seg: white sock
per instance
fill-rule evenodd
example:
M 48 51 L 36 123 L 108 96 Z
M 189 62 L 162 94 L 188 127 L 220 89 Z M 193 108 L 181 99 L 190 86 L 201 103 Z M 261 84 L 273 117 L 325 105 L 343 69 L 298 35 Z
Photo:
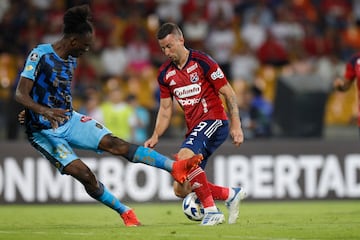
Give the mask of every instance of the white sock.
M 211 212 L 218 212 L 218 210 L 216 206 L 212 206 L 210 207 L 204 208 L 204 212 L 205 214 Z

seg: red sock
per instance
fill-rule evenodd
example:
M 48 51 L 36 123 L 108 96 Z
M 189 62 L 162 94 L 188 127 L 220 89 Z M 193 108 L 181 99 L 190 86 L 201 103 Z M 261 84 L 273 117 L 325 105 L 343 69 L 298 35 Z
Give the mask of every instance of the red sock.
M 190 172 L 189 176 L 188 174 L 188 179 L 191 185 L 192 190 L 194 191 L 202 204 L 204 208 L 211 207 L 215 206 L 214 200 L 212 196 L 212 194 L 210 190 L 205 172 L 199 167 L 197 167 L 197 168 Z
M 212 183 L 208 182 L 208 186 L 212 194 L 214 200 L 227 200 L 227 199 L 229 195 L 229 189 L 228 187 L 224 187 L 216 185 L 215 185 Z

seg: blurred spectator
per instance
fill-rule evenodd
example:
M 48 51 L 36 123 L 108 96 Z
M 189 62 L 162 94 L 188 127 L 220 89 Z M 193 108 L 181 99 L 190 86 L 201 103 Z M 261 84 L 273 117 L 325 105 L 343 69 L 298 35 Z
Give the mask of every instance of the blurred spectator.
M 276 41 L 283 46 L 286 50 L 290 50 L 292 47 L 291 42 L 301 42 L 305 36 L 303 27 L 300 23 L 296 21 L 294 13 L 291 10 L 286 4 L 280 6 L 275 9 L 275 21 L 271 25 L 269 29 Z
M 57 0 L 51 5 L 49 7 L 48 11 L 46 11 L 46 14 L 44 19 L 47 23 L 45 26 L 45 31 L 41 40 L 42 43 L 53 43 L 61 37 L 63 18 L 63 12 L 65 11 L 65 7 L 66 7 L 63 1 L 59 1 Z
M 333 27 L 337 29 L 342 29 L 347 26 L 346 25 L 347 21 L 347 15 L 348 17 L 351 13 L 352 7 L 352 2 L 354 2 L 355 1 L 345 0 L 321 0 L 320 3 L 319 10 L 320 10 L 322 14 L 321 14 L 325 19 L 327 25 L 331 27 Z
M 140 105 L 135 95 L 133 95 L 129 94 L 126 100 L 129 105 L 134 109 L 136 121 L 134 128 L 134 132 L 132 141 L 135 143 L 142 144 L 147 140 L 149 136 L 148 135 L 150 120 L 150 113 L 147 109 Z
M 96 87 L 90 86 L 85 89 L 82 98 L 83 96 L 83 101 L 82 105 L 79 109 L 79 113 L 86 115 L 90 117 L 99 121 L 103 121 L 103 116 L 101 111 L 100 106 L 102 102 L 101 93 Z
M 148 68 L 151 67 L 151 64 L 150 49 L 147 43 L 147 36 L 146 29 L 138 29 L 133 39 L 127 44 L 125 48 L 127 60 L 128 62 L 127 68 L 129 71 L 138 73 L 143 71 Z
M 187 15 L 188 17 L 184 19 L 183 28 L 182 27 L 185 37 L 186 35 L 186 46 L 190 48 L 201 50 L 204 50 L 204 46 L 207 35 L 209 28 L 208 22 L 201 14 L 200 9 L 196 9 Z
M 42 10 L 43 11 L 45 11 L 51 8 L 52 5 L 53 7 L 54 2 L 58 2 L 60 1 L 52 0 L 30 0 L 31 4 L 35 7 Z
M 76 69 L 74 73 L 74 76 L 72 84 L 74 91 L 75 94 L 80 94 L 86 89 L 91 86 L 95 86 L 99 84 L 98 79 L 98 72 L 96 68 L 94 67 L 90 61 L 90 58 L 79 58 L 77 64 L 78 64 Z
M 232 0 L 209 0 L 207 4 L 208 18 L 209 21 L 212 22 L 219 20 L 220 15 L 224 22 L 230 22 L 233 20 L 235 13 Z
M 91 3 L 91 7 L 93 15 L 93 19 L 96 31 L 95 30 L 96 38 L 97 43 L 98 42 L 99 46 L 96 47 L 100 48 L 100 49 L 107 46 L 109 43 L 109 37 L 114 27 L 114 23 L 113 21 L 115 16 L 116 6 L 114 1 L 112 0 L 92 0 Z
M 5 102 L 4 108 L 6 109 L 6 122 L 5 126 L 6 132 L 6 139 L 11 140 L 18 140 L 21 133 L 19 131 L 21 126 L 18 122 L 18 113 L 23 110 L 23 106 L 16 101 L 14 97 L 15 95 L 15 91 L 23 65 L 23 56 L 3 56 L 2 54 L 1 58 L 0 65 L 6 68 L 7 72 L 0 70 L 2 77 L 1 82 L 5 76 L 9 77 L 10 82 L 5 84 L 8 84 L 9 94 L 8 98 Z M 2 82 L 2 87 L 5 87 L 4 82 Z
M 235 52 L 234 52 L 231 58 L 230 65 L 230 75 L 229 75 L 232 82 L 240 81 L 244 81 L 250 84 L 254 83 L 256 75 L 257 72 L 260 66 L 260 64 L 254 53 L 256 51 L 254 51 L 245 43 Z
M 223 14 L 224 13 L 220 12 L 216 19 L 213 20 L 211 24 L 212 24 L 206 43 L 206 47 L 207 51 L 218 63 L 226 76 L 229 77 L 230 75 L 230 63 L 231 55 L 235 47 L 236 41 L 236 36 L 234 31 L 233 31 L 231 23 L 224 18 Z
M 156 11 L 156 13 L 159 18 L 161 22 L 166 22 L 170 21 L 171 22 L 180 23 L 183 19 L 182 13 L 181 9 L 183 4 L 187 1 L 185 0 L 156 0 L 157 4 Z
M 0 1 L 0 21 L 4 20 L 3 19 L 4 14 L 5 14 L 10 7 L 10 1 L 8 0 L 2 0 L 4 1 Z
M 274 19 L 273 13 L 268 5 L 268 1 L 264 0 L 259 0 L 261 1 L 254 1 L 253 5 L 248 7 L 244 10 L 244 12 L 242 15 L 242 21 L 244 25 L 251 24 L 251 22 L 254 22 L 254 17 L 256 20 L 256 24 L 258 24 L 264 28 L 265 30 L 269 28 L 273 23 Z
M 115 38 L 111 38 L 109 45 L 104 48 L 103 49 L 100 54 L 100 63 L 103 70 L 103 75 L 108 76 L 122 77 L 125 72 L 125 70 L 128 64 L 128 61 L 125 48 L 117 43 Z
M 240 31 L 241 37 L 247 45 L 247 46 L 256 51 L 265 41 L 267 37 L 267 31 L 265 26 L 260 23 L 260 19 L 259 16 L 254 14 L 255 15 L 252 15 L 250 19 L 243 24 Z
M 199 13 L 200 18 L 205 20 L 208 21 L 208 1 L 200 0 L 187 0 L 183 3 L 182 8 L 183 21 L 186 21 L 190 16 L 192 14 L 196 11 L 198 15 Z
M 242 125 L 243 134 L 245 139 L 252 139 L 255 137 L 254 126 L 255 125 L 251 115 L 251 104 L 253 95 L 252 94 L 250 88 L 250 84 L 247 82 L 243 81 L 239 81 L 236 85 L 233 86 L 237 97 L 237 102 L 239 109 L 239 114 Z
M 320 57 L 322 56 L 331 54 L 336 48 L 336 38 L 338 37 L 336 32 L 335 32 L 333 28 L 326 28 L 321 30 L 321 31 L 317 29 L 315 25 L 309 23 L 305 23 L 307 24 L 304 24 L 305 36 L 302 43 L 304 49 L 309 56 L 316 57 Z
M 254 85 L 251 88 L 252 99 L 251 103 L 250 114 L 251 119 L 253 123 L 253 131 L 256 138 L 267 138 L 272 136 L 272 120 L 273 108 L 272 104 L 265 99 L 264 98 L 262 92 L 262 90 Z
M 289 62 L 289 58 L 288 53 L 284 46 L 280 44 L 270 31 L 267 33 L 267 37 L 266 39 L 261 46 L 257 49 L 256 53 L 257 57 L 261 63 L 261 64 L 268 65 L 276 66 L 277 67 L 282 66 L 288 63 Z
M 136 119 L 135 115 L 134 110 L 131 105 L 126 102 L 126 98 L 125 94 L 121 88 L 118 78 L 111 78 L 106 81 L 106 88 L 105 92 L 107 96 L 100 106 L 101 112 L 96 116 L 94 118 L 105 125 L 117 136 L 127 141 L 132 141 L 134 132 L 134 128 L 136 125 Z

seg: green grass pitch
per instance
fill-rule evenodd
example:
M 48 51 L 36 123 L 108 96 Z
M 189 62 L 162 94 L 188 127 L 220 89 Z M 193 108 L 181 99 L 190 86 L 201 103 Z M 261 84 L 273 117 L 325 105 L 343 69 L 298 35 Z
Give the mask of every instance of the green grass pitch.
M 360 201 L 322 201 L 256 202 L 246 200 L 241 203 L 240 216 L 237 224 L 230 225 L 226 223 L 218 226 L 206 227 L 198 226 L 199 222 L 190 221 L 183 215 L 180 202 L 157 204 L 152 203 L 142 204 L 130 204 L 135 210 L 143 226 L 134 228 L 126 228 L 118 216 L 111 210 L 99 204 L 71 205 L 0 205 L 0 239 L 9 240 L 40 240 L 44 239 L 59 240 L 75 239 L 98 240 L 116 239 L 137 240 L 181 240 L 185 239 L 194 240 L 212 240 L 225 239 L 234 240 L 238 239 L 247 240 L 315 240 L 360 239 Z M 227 215 L 226 209 L 220 201 L 217 206 Z

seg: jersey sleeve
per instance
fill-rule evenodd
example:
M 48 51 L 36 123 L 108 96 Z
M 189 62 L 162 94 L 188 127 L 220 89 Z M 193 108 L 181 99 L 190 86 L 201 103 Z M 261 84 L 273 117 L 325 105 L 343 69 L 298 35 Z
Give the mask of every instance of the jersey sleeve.
M 40 51 L 36 50 L 38 49 L 33 49 L 31 53 L 28 56 L 26 60 L 24 68 L 21 74 L 21 76 L 29 79 L 35 80 L 37 71 L 36 70 L 40 60 Z
M 160 98 L 168 98 L 172 97 L 171 92 L 168 86 L 165 82 L 166 71 L 161 67 L 159 71 L 158 78 L 159 87 L 160 93 Z
M 220 67 L 215 60 L 213 60 L 210 56 L 206 56 L 205 65 L 207 65 L 208 66 L 204 67 L 204 64 L 200 64 L 203 65 L 204 74 L 206 78 L 210 83 L 210 84 L 214 86 L 217 91 L 219 91 L 219 89 L 228 83 L 228 81 L 225 75 Z
M 355 69 L 356 63 L 360 60 L 359 56 L 356 55 L 352 57 L 351 58 L 346 64 L 345 68 L 344 79 L 347 81 L 351 81 L 355 80 L 356 76 L 356 72 Z

